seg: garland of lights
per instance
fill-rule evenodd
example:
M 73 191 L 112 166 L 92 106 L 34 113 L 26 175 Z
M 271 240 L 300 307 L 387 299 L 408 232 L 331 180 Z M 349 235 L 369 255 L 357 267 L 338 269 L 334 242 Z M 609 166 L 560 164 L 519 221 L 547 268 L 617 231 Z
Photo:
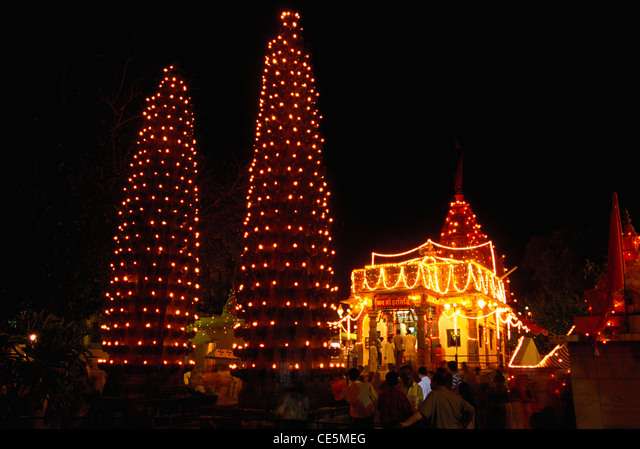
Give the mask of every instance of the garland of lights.
M 454 310 L 452 314 L 447 312 L 450 308 L 450 304 L 445 304 L 445 312 L 442 314 L 449 319 L 453 318 L 454 322 L 454 329 L 457 329 L 457 318 L 460 317 L 469 320 L 478 320 L 487 318 L 495 314 L 497 323 L 507 324 L 507 337 L 511 339 L 511 333 L 510 328 L 515 326 L 519 331 L 523 330 L 528 333 L 531 330 L 525 325 L 511 312 L 509 308 L 498 308 L 495 310 L 484 315 L 478 316 L 469 316 L 462 314 L 460 310 Z M 498 339 L 500 336 L 500 326 L 497 326 L 496 328 Z M 504 320 L 502 318 L 502 313 L 507 311 L 509 312 Z
M 508 339 L 512 338 L 511 337 L 511 327 L 514 327 L 518 329 L 518 331 L 523 330 L 528 333 L 531 330 L 525 325 L 511 312 L 504 321 L 500 315 L 497 316 L 501 323 L 507 324 L 507 331 Z M 514 323 L 513 319 L 517 320 Z
M 400 288 L 409 289 L 415 289 L 420 283 L 425 289 L 433 291 L 440 295 L 448 295 L 451 291 L 459 294 L 468 293 L 472 284 L 474 291 L 487 295 L 506 304 L 506 295 L 503 281 L 491 271 L 474 261 L 466 263 L 458 261 L 438 262 L 432 257 L 426 257 L 419 260 L 412 260 L 396 264 L 384 264 L 353 271 L 351 276 L 353 293 L 359 291 L 392 290 Z M 459 279 L 455 274 L 455 269 L 465 267 L 467 272 L 459 277 L 466 278 L 463 288 L 458 285 Z M 407 272 L 413 269 L 415 273 L 414 278 L 410 280 Z M 369 282 L 369 278 L 377 272 L 377 278 Z M 394 280 L 392 271 L 398 271 Z
M 453 318 L 454 322 L 454 330 L 457 330 L 457 321 L 458 317 L 470 320 L 481 320 L 495 315 L 498 323 L 506 324 L 508 329 L 508 338 L 511 339 L 510 328 L 513 327 L 528 333 L 531 330 L 525 325 L 513 314 L 509 308 L 499 308 L 483 315 L 477 316 L 469 316 L 464 314 L 458 309 L 449 312 L 451 308 L 450 304 L 445 304 L 444 309 L 443 316 L 449 319 Z M 354 318 L 350 313 L 340 319 L 329 324 L 333 326 L 338 326 L 346 333 L 350 332 L 345 328 L 343 323 L 347 321 L 354 322 L 358 322 L 365 309 L 366 300 L 361 300 L 359 304 L 360 310 Z M 502 312 L 509 312 L 503 320 L 502 316 Z M 497 336 L 500 336 L 499 325 L 497 328 Z
M 443 250 L 452 251 L 473 251 L 488 246 L 490 250 L 493 269 L 494 273 L 496 273 L 495 253 L 492 241 L 488 241 L 477 245 L 462 247 L 456 247 L 443 245 L 428 239 L 426 242 L 410 250 L 404 252 L 388 254 L 372 252 L 371 255 L 371 265 L 375 265 L 375 258 L 394 258 L 408 255 L 417 252 L 419 253 L 421 249 L 426 248 L 436 247 Z
M 453 313 L 448 313 L 447 310 L 448 309 L 446 306 L 450 304 L 445 304 L 445 311 L 443 315 L 448 318 L 452 318 L 455 316 L 459 316 L 465 319 L 475 320 L 487 318 L 493 315 L 509 309 L 504 308 L 495 310 L 485 315 L 477 316 L 469 316 L 462 314 L 459 309 L 453 311 Z
M 360 310 L 358 314 L 355 318 L 350 315 L 352 314 L 348 313 L 343 317 L 337 321 L 329 322 L 330 325 L 337 325 L 342 323 L 348 320 L 352 322 L 358 321 L 360 318 L 365 309 L 366 300 L 362 300 L 359 304 L 360 308 Z

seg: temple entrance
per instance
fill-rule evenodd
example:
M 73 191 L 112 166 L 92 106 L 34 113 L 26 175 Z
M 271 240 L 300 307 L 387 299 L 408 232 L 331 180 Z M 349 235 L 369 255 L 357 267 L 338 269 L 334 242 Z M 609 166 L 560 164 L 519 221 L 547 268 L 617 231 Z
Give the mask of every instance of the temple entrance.
M 387 323 L 388 335 L 395 335 L 400 334 L 404 336 L 409 333 L 415 336 L 417 328 L 417 317 L 413 309 L 403 309 L 399 310 L 383 311 L 382 315 Z
M 418 309 L 406 306 L 397 308 L 382 307 L 372 313 L 365 315 L 362 321 L 361 343 L 357 344 L 358 365 L 374 367 L 369 364 L 371 352 L 375 351 L 373 366 L 379 371 L 386 371 L 388 367 L 388 361 L 390 357 L 388 351 L 389 337 L 394 347 L 393 364 L 397 367 L 409 363 L 417 365 L 418 346 L 423 346 L 418 343 L 419 326 Z

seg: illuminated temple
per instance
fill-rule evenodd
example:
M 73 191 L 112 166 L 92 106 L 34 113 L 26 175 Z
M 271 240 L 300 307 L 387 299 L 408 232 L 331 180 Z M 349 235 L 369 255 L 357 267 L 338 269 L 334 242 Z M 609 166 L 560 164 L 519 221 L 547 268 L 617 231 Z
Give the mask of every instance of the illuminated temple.
M 382 362 L 377 355 L 369 357 L 375 343 L 387 340 L 388 336 L 413 334 L 416 338 L 415 348 L 406 348 L 403 362 L 433 367 L 443 360 L 455 360 L 482 367 L 503 365 L 507 359 L 506 341 L 512 337 L 512 331 L 528 330 L 512 311 L 507 300 L 510 295 L 506 278 L 509 273 L 502 263 L 502 259 L 497 259 L 494 245 L 484 233 L 462 191 L 462 158 L 457 169 L 455 194 L 437 241 L 430 239 L 413 249 L 395 254 L 372 253 L 370 265 L 351 271 L 351 295 L 347 301 L 350 313 L 340 320 L 341 331 L 349 333 L 358 362 L 371 370 L 382 369 Z

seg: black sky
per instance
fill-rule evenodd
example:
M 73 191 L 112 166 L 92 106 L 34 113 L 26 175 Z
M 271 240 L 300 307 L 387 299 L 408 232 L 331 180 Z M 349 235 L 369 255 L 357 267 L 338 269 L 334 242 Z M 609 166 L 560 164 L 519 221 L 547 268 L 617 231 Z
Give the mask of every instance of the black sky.
M 637 151 L 638 93 L 637 34 L 624 11 L 551 10 L 437 11 L 394 3 L 312 2 L 295 4 L 303 17 L 304 39 L 311 52 L 320 93 L 327 171 L 333 190 L 338 271 L 344 290 L 351 269 L 366 262 L 371 250 L 398 251 L 412 247 L 437 234 L 453 193 L 454 154 L 452 137 L 457 136 L 465 150 L 465 192 L 487 233 L 507 255 L 509 265 L 518 264 L 529 237 L 561 229 L 583 236 L 585 257 L 601 257 L 605 250 L 611 193 L 618 190 L 622 209 L 628 209 L 640 228 Z M 108 241 L 112 233 L 84 228 L 78 217 L 92 210 L 82 193 L 83 183 L 95 175 L 91 160 L 105 107 L 100 98 L 116 88 L 125 61 L 130 60 L 128 82 L 137 82 L 146 96 L 156 86 L 162 66 L 175 62 L 190 80 L 198 120 L 196 129 L 206 164 L 222 164 L 231 159 L 248 160 L 256 114 L 260 72 L 266 41 L 274 34 L 278 10 L 288 3 L 249 2 L 223 6 L 148 5 L 148 12 L 109 2 L 95 9 L 39 10 L 38 15 L 16 14 L 17 35 L 11 56 L 21 138 L 17 153 L 20 170 L 9 175 L 18 198 L 15 223 L 19 244 L 13 251 L 17 278 L 35 288 L 19 288 L 21 295 L 49 295 L 77 269 L 78 260 L 92 259 L 92 241 Z

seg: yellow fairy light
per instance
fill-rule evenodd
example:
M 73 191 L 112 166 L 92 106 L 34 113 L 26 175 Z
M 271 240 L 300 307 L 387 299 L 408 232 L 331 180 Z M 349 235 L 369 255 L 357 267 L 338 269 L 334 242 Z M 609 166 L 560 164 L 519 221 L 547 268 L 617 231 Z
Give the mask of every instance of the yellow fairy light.
M 256 126 L 253 158 L 248 169 L 249 183 L 246 199 L 247 211 L 243 224 L 245 245 L 241 255 L 240 286 L 237 290 L 238 315 L 252 312 L 247 306 L 259 300 L 265 307 L 261 320 L 273 328 L 286 329 L 292 322 L 285 320 L 274 320 L 269 314 L 286 308 L 295 325 L 310 327 L 317 323 L 323 332 L 306 341 L 304 347 L 320 348 L 330 331 L 327 326 L 322 327 L 317 319 L 297 315 L 299 308 L 317 310 L 324 314 L 321 321 L 329 321 L 332 310 L 319 304 L 327 303 L 326 297 L 336 293 L 329 282 L 334 270 L 328 268 L 335 253 L 326 242 L 331 242 L 327 225 L 333 221 L 329 214 L 327 184 L 323 176 L 307 168 L 312 162 L 315 167 L 321 164 L 320 147 L 323 140 L 317 131 L 320 117 L 315 103 L 317 95 L 308 58 L 298 37 L 302 31 L 298 14 L 285 10 L 281 16 L 281 25 L 279 35 L 268 43 L 268 53 L 265 57 Z M 258 339 L 256 326 L 245 326 L 236 328 L 236 335 L 251 341 Z M 272 363 L 253 352 L 243 355 L 247 367 L 253 367 L 257 356 L 262 368 L 270 367 Z M 265 347 L 258 350 L 258 354 L 270 354 L 260 350 L 281 347 L 289 347 L 289 343 L 274 338 L 264 342 Z M 302 359 L 300 343 L 291 344 L 291 363 Z M 329 353 L 314 351 L 314 360 L 311 366 L 318 366 L 319 362 L 328 363 Z M 318 229 L 324 244 L 317 250 Z M 314 211 L 311 215 L 303 216 L 308 207 Z M 317 290 L 310 299 L 307 289 Z M 270 301 L 267 308 L 266 298 L 280 298 Z M 318 207 L 322 207 L 321 214 L 315 213 Z M 300 103 L 306 98 L 307 104 Z
M 163 365 L 169 362 L 157 356 L 143 357 L 131 348 L 143 345 L 144 340 L 129 330 L 141 327 L 145 334 L 165 325 L 167 329 L 173 329 L 172 322 L 177 316 L 181 323 L 189 322 L 197 316 L 191 312 L 196 299 L 191 300 L 192 294 L 181 295 L 177 299 L 171 291 L 165 296 L 170 276 L 186 292 L 200 288 L 197 277 L 200 269 L 190 269 L 198 264 L 199 233 L 194 224 L 199 222 L 199 190 L 194 181 L 198 173 L 191 101 L 187 94 L 187 87 L 172 65 L 163 69 L 165 76 L 160 82 L 157 92 L 146 98 L 146 107 L 142 114 L 146 121 L 138 133 L 137 151 L 133 154 L 130 165 L 131 171 L 122 190 L 125 195 L 119 215 L 129 217 L 117 226 L 115 257 L 126 254 L 135 258 L 128 267 L 121 259 L 110 264 L 117 280 L 128 283 L 129 288 L 122 292 L 112 285 L 106 295 L 110 302 L 116 297 L 124 306 L 109 311 L 109 316 L 118 321 L 112 326 L 101 326 L 105 336 L 115 337 L 113 346 L 124 347 L 117 358 L 111 356 L 109 363 L 144 365 Z M 157 255 L 176 254 L 189 262 L 180 274 L 173 259 L 164 267 Z M 171 203 L 172 198 L 177 204 L 167 211 L 162 207 L 130 207 L 143 199 L 155 202 Z M 181 332 L 181 336 L 172 338 L 179 348 L 189 348 L 187 333 Z M 189 226 L 180 225 L 169 219 L 168 213 L 184 218 Z M 181 167 L 181 172 L 153 169 L 166 165 Z M 165 313 L 175 300 L 182 301 L 174 313 Z M 155 314 L 149 317 L 149 302 L 156 302 Z M 159 226 L 168 232 L 166 238 L 153 229 Z M 151 267 L 155 275 L 139 271 L 143 266 Z M 162 177 L 160 182 L 143 182 L 151 177 Z M 132 226 L 138 226 L 139 231 L 134 233 L 126 230 Z M 144 322 L 137 322 L 142 313 L 146 316 Z M 182 324 L 177 326 L 178 331 L 183 331 L 186 327 Z M 143 244 L 153 238 L 154 244 Z M 117 243 L 127 241 L 127 247 Z M 108 348 L 112 339 L 106 338 Z M 167 322 L 162 324 L 163 314 Z M 191 161 L 189 165 L 184 164 L 185 160 Z M 133 196 L 126 192 L 136 192 Z M 159 344 L 154 339 L 152 345 Z

